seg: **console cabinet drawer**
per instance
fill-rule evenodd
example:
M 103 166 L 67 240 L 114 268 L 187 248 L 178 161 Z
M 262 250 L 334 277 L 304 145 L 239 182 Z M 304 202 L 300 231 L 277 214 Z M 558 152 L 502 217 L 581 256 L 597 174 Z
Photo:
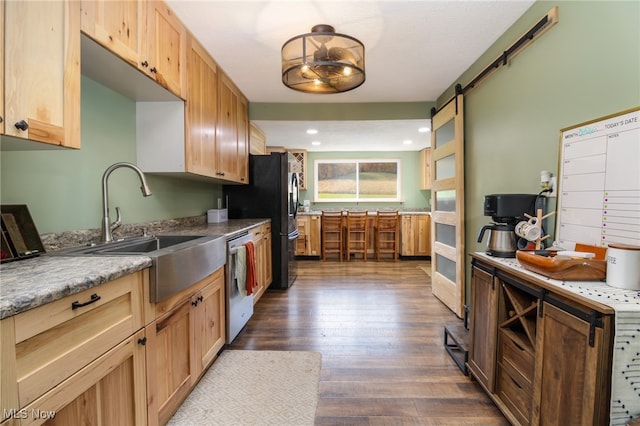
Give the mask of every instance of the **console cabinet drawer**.
M 521 425 L 530 425 L 532 401 L 532 390 L 531 386 L 526 384 L 521 378 L 515 378 L 510 375 L 499 364 L 498 368 L 497 387 L 496 392 L 502 402 L 518 420 Z
M 25 406 L 138 330 L 143 326 L 142 303 L 142 271 L 109 282 L 22 313 L 15 316 L 15 368 L 20 408 Z
M 500 330 L 498 361 L 502 364 L 505 369 L 509 370 L 510 374 L 515 377 L 517 375 L 521 376 L 527 383 L 530 387 L 533 381 L 535 364 L 534 353 L 515 340 L 504 330 Z

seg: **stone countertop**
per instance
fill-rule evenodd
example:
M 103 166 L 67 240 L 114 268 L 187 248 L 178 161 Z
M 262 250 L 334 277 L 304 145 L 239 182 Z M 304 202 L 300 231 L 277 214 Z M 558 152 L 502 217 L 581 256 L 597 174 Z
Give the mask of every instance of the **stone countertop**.
M 151 258 L 143 255 L 123 256 L 89 256 L 85 255 L 67 256 L 52 256 L 45 254 L 33 258 L 0 264 L 0 320 L 48 303 L 152 266 Z M 247 231 L 256 226 L 269 222 L 269 219 L 232 219 L 227 222 L 215 224 L 199 224 L 192 226 L 165 227 L 155 234 L 208 235 L 224 235 L 228 238 Z
M 151 266 L 151 258 L 144 256 L 90 256 L 76 257 L 48 256 L 44 255 L 37 257 L 4 264 L 0 267 L 0 320 L 19 313 L 54 301 L 135 272 Z
M 409 209 L 405 210 L 399 210 L 399 215 L 431 215 L 431 211 L 423 209 Z M 346 211 L 351 210 L 358 211 L 365 210 L 371 215 L 375 215 L 378 210 L 384 211 L 388 209 L 378 209 L 373 210 L 363 209 L 325 209 L 331 211 L 335 211 L 340 210 L 346 213 Z M 307 212 L 302 210 L 298 210 L 297 214 L 303 216 L 308 216 L 321 215 L 323 210 L 311 210 Z

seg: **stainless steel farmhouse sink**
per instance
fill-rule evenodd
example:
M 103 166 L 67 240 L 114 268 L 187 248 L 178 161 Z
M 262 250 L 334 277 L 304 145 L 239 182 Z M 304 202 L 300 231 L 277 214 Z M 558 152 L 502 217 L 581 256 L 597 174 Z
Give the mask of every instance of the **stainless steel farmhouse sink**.
M 195 235 L 160 235 L 154 236 L 135 237 L 119 241 L 59 250 L 47 254 L 58 256 L 105 256 L 144 255 L 152 259 L 152 266 L 150 272 L 150 300 L 157 302 L 165 299 L 194 284 L 225 265 L 226 261 L 226 240 L 224 235 L 203 236 Z
M 130 242 L 120 247 L 115 247 L 105 250 L 110 253 L 147 253 L 155 251 L 196 239 L 204 238 L 200 236 L 174 235 L 169 235 L 167 236 L 157 236 L 150 239 L 146 239 L 142 241 Z

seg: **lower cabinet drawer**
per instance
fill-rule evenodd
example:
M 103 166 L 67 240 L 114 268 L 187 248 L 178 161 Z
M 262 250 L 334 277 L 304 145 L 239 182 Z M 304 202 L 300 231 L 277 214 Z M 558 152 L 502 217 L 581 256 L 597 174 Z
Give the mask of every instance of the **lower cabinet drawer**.
M 497 385 L 496 394 L 513 415 L 523 425 L 528 425 L 531 417 L 532 397 L 532 390 L 530 385 L 523 382 L 521 378 L 514 378 L 508 374 L 502 366 L 498 365 Z
M 15 316 L 15 369 L 20 407 L 24 407 L 86 365 L 132 334 L 143 326 L 142 303 L 142 271 L 109 282 L 22 313 Z
M 111 425 L 126 426 L 147 425 L 147 417 L 145 367 L 145 347 L 140 343 L 145 337 L 145 330 L 140 330 L 74 374 L 21 410 L 18 414 L 21 419 L 21 426 L 27 426 L 44 424 L 69 425 Z

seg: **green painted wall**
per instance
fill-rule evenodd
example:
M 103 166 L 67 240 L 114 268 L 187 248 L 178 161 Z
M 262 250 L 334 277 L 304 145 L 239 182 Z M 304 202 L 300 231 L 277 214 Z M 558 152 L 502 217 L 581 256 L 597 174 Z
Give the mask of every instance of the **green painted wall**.
M 430 109 L 435 106 L 435 102 L 428 102 L 381 103 L 370 103 L 366 104 L 356 103 L 337 104 L 333 103 L 310 103 L 306 104 L 294 103 L 251 103 L 249 107 L 249 114 L 250 120 L 280 120 L 284 121 L 311 120 L 319 121 L 364 120 L 393 120 L 422 119 L 430 117 Z
M 560 129 L 640 105 L 640 2 L 595 1 L 565 2 L 537 2 L 468 70 L 455 81 L 464 85 L 540 19 L 555 5 L 559 5 L 559 23 L 520 53 L 506 67 L 502 67 L 465 96 L 465 188 L 466 250 L 470 252 L 484 250 L 484 245 L 476 242 L 479 228 L 491 220 L 483 215 L 483 195 L 495 193 L 539 192 L 539 171 L 548 169 L 557 175 Z M 439 98 L 440 106 L 453 95 L 450 89 Z M 556 208 L 554 199 L 550 208 Z
M 46 233 L 95 228 L 100 228 L 102 215 L 102 195 L 101 183 L 104 170 L 111 164 L 123 161 L 136 163 L 135 134 L 135 102 L 83 76 L 81 86 L 81 144 L 81 150 L 1 151 L 1 192 L 0 197 L 2 204 L 27 204 L 39 232 Z M 121 207 L 124 223 L 134 223 L 204 214 L 209 209 L 214 208 L 221 191 L 220 185 L 159 176 L 147 175 L 149 185 L 153 193 L 150 197 L 143 197 L 137 175 L 131 169 L 117 169 L 109 176 L 109 187 L 111 218 L 115 220 L 115 206 Z
M 300 200 L 310 200 L 312 210 L 318 210 L 336 208 L 366 208 L 370 209 L 381 208 L 428 208 L 430 204 L 430 190 L 419 190 L 419 152 L 399 151 L 397 152 L 308 152 L 307 165 L 307 189 L 300 191 Z M 313 162 L 317 159 L 378 159 L 376 158 L 400 159 L 401 183 L 403 203 L 376 203 L 370 202 L 362 203 L 313 203 L 315 167 Z

